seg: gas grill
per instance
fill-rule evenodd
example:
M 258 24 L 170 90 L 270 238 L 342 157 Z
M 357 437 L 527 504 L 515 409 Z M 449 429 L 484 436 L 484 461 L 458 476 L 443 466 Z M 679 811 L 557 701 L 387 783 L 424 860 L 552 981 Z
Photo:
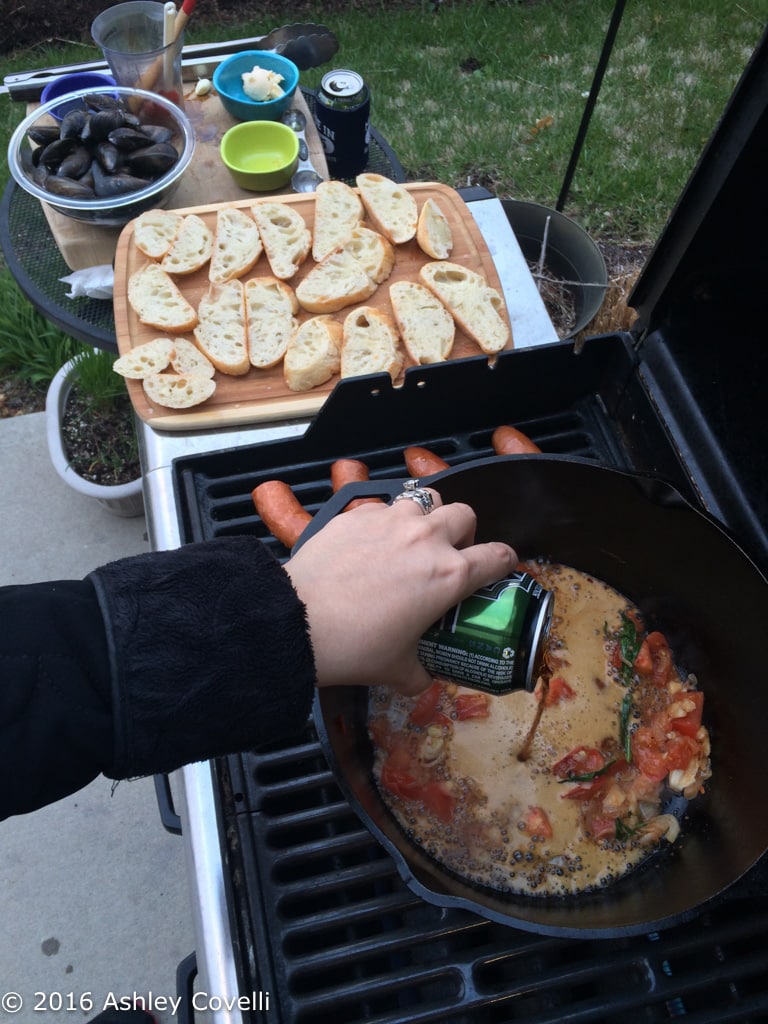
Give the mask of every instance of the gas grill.
M 768 569 L 768 463 L 763 381 L 768 378 L 768 355 L 760 304 L 765 263 L 757 210 L 765 217 L 764 183 L 768 176 L 768 41 L 763 40 L 634 292 L 633 304 L 641 314 L 633 332 L 593 337 L 579 351 L 568 341 L 503 354 L 492 368 L 481 358 L 410 370 L 401 389 L 371 377 L 342 382 L 311 424 L 284 424 L 255 444 L 249 432 L 187 440 L 170 473 L 160 472 L 162 441 L 146 437 L 150 527 L 162 506 L 173 507 L 180 544 L 243 532 L 261 537 L 281 559 L 289 554 L 266 533 L 249 494 L 259 482 L 280 475 L 313 514 L 330 496 L 330 465 L 339 456 L 363 459 L 375 480 L 406 477 L 403 447 L 423 444 L 455 466 L 491 454 L 490 434 L 500 423 L 514 423 L 549 454 L 575 455 L 602 465 L 661 477 L 721 522 L 765 573 Z M 462 1024 L 635 1021 L 768 1021 L 768 864 L 765 859 L 689 923 L 646 935 L 606 940 L 572 940 L 534 935 L 482 919 L 464 910 L 432 906 L 407 889 L 388 855 L 364 828 L 337 786 L 310 721 L 300 737 L 184 770 L 180 801 L 198 912 L 197 985 L 209 993 L 242 998 L 240 1009 L 220 1009 L 211 1019 L 276 1024 L 442 1022 Z

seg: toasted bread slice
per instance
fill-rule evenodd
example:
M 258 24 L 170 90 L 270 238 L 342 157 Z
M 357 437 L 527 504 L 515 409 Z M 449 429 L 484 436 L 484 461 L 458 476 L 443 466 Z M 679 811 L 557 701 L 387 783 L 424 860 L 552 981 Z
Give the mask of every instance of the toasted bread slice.
M 460 328 L 488 354 L 494 354 L 502 351 L 511 339 L 511 332 L 504 317 L 505 307 L 500 294 L 488 284 L 483 276 L 458 264 L 445 261 L 438 261 L 423 265 L 419 273 L 420 279 L 446 306 Z
M 283 369 L 286 384 L 293 391 L 304 392 L 328 381 L 340 369 L 340 350 L 342 338 L 342 325 L 329 315 L 320 315 L 306 320 L 290 339 L 284 356 Z
M 355 178 L 368 218 L 376 229 L 394 244 L 403 244 L 416 236 L 418 217 L 417 203 L 404 185 L 397 183 L 377 173 L 365 172 Z
M 252 365 L 259 368 L 266 368 L 276 365 L 283 358 L 290 339 L 298 325 L 295 315 L 298 311 L 298 303 L 292 288 L 284 282 L 274 277 L 250 279 L 245 284 L 245 299 L 249 357 Z
M 455 337 L 455 323 L 452 316 L 440 299 L 424 286 L 414 281 L 402 280 L 392 284 L 389 290 L 394 316 L 404 345 L 411 359 L 417 364 L 427 364 L 443 361 L 450 355 Z
M 155 404 L 174 409 L 187 409 L 200 404 L 212 396 L 216 389 L 216 383 L 212 379 L 198 374 L 182 375 L 167 373 L 149 375 L 143 381 L 143 388 L 150 401 Z
M 287 280 L 293 277 L 309 254 L 312 240 L 310 232 L 301 214 L 294 208 L 288 204 L 280 202 L 262 202 L 252 206 L 251 211 L 258 226 L 265 252 L 274 276 L 282 280 Z
M 160 337 L 134 347 L 128 352 L 116 359 L 113 365 L 113 370 L 120 375 L 128 379 L 141 379 L 152 374 L 159 373 L 169 366 L 175 342 L 170 338 Z
M 136 246 L 143 254 L 152 259 L 159 260 L 167 253 L 179 230 L 183 221 L 183 215 L 175 212 L 162 209 L 151 209 L 140 214 L 135 220 L 133 226 L 133 239 Z
M 315 213 L 313 231 L 312 255 L 314 260 L 318 262 L 347 240 L 363 220 L 364 211 L 362 203 L 357 193 L 343 181 L 329 180 L 319 184 L 315 193 Z
M 208 292 L 201 300 L 198 307 L 199 323 L 194 332 L 196 344 L 217 370 L 230 375 L 245 375 L 250 369 L 247 341 L 243 284 L 238 278 L 221 285 L 211 284 Z
M 207 263 L 211 256 L 213 240 L 213 233 L 203 219 L 195 214 L 186 214 L 183 219 L 181 226 L 170 247 L 161 260 L 160 266 L 169 273 L 180 275 L 190 274 L 200 269 Z
M 157 263 L 149 262 L 129 276 L 127 291 L 128 301 L 142 323 L 162 330 L 180 333 L 194 328 L 198 321 L 198 313 L 185 298 L 172 279 Z
M 223 283 L 234 278 L 241 278 L 255 265 L 263 250 L 261 238 L 258 228 L 253 218 L 239 208 L 225 206 L 218 210 L 216 216 L 216 225 L 209 269 L 209 279 L 215 283 Z
M 357 227 L 344 245 L 335 250 L 317 264 L 297 286 L 296 295 L 300 305 L 311 313 L 330 313 L 367 300 L 375 291 L 378 285 L 388 277 L 394 267 L 394 251 L 390 242 L 380 234 L 363 227 Z
M 404 361 L 395 324 L 387 314 L 372 306 L 363 306 L 350 312 L 344 320 L 341 354 L 341 378 L 385 372 L 394 380 L 401 370 Z
M 202 376 L 212 378 L 215 372 L 215 367 L 193 342 L 178 337 L 173 343 L 173 350 L 171 356 L 171 365 L 175 373 L 185 376 L 189 375 Z
M 432 258 L 438 260 L 448 259 L 453 248 L 453 236 L 448 218 L 435 200 L 430 196 L 424 203 L 419 214 L 416 236 L 418 244 L 424 253 Z

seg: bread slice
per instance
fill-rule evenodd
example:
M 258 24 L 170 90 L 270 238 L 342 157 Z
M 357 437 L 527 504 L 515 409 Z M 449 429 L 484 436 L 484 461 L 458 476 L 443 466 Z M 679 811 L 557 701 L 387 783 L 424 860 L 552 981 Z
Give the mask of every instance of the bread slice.
M 315 193 L 315 209 L 312 252 L 313 259 L 318 262 L 339 246 L 346 242 L 356 227 L 363 221 L 364 209 L 357 192 L 344 182 L 337 180 L 328 180 L 319 184 Z
M 223 283 L 231 279 L 242 277 L 255 265 L 263 250 L 263 246 L 258 228 L 253 218 L 239 208 L 226 206 L 218 209 L 209 270 L 209 279 L 215 283 Z
M 284 282 L 274 277 L 254 278 L 245 283 L 245 302 L 249 356 L 251 364 L 258 368 L 266 368 L 276 365 L 283 358 L 290 339 L 298 325 L 295 315 L 298 311 L 298 303 L 292 288 Z
M 505 309 L 502 298 L 496 290 L 489 286 L 483 276 L 458 264 L 445 261 L 438 261 L 423 265 L 419 273 L 420 279 L 446 306 L 460 328 L 479 345 L 484 353 L 493 354 L 500 352 L 511 339 L 511 332 L 503 316 Z
M 170 248 L 161 260 L 160 266 L 169 273 L 180 275 L 186 275 L 202 268 L 212 256 L 213 233 L 204 220 L 196 214 L 186 214 Z
M 455 323 L 452 316 L 440 299 L 424 286 L 414 281 L 402 280 L 391 284 L 389 291 L 394 315 L 404 346 L 415 364 L 426 364 L 444 361 L 451 352 L 455 337 Z
M 342 325 L 329 315 L 320 315 L 306 320 L 291 337 L 285 353 L 283 365 L 284 378 L 288 387 L 293 391 L 304 392 L 328 381 L 340 369 L 340 350 L 342 339 Z
M 146 377 L 143 381 L 143 388 L 150 401 L 157 405 L 174 409 L 187 409 L 200 404 L 212 396 L 216 389 L 216 381 L 198 374 L 186 375 L 159 373 Z
M 138 249 L 145 255 L 152 259 L 159 260 L 167 253 L 181 226 L 184 216 L 175 212 L 162 209 L 151 209 L 140 214 L 135 220 L 133 226 L 133 240 Z
M 417 204 L 404 185 L 396 183 L 378 173 L 366 172 L 355 177 L 368 218 L 376 229 L 394 244 L 402 244 L 410 240 L 416 235 L 418 216 Z
M 173 341 L 173 350 L 171 356 L 171 366 L 176 373 L 183 376 L 192 375 L 212 378 L 215 372 L 215 368 L 208 358 L 200 351 L 194 343 L 185 339 L 178 338 Z
M 207 293 L 201 300 L 198 307 L 199 323 L 194 332 L 196 344 L 217 370 L 230 375 L 245 375 L 250 369 L 247 341 L 243 284 L 238 278 L 220 285 L 211 284 Z
M 387 314 L 375 307 L 364 306 L 350 312 L 344 320 L 341 353 L 341 378 L 385 372 L 394 380 L 401 370 L 404 361 L 395 324 Z
M 198 321 L 198 313 L 185 298 L 172 279 L 157 263 L 148 262 L 129 276 L 127 291 L 128 301 L 142 323 L 165 331 L 178 332 L 188 331 L 194 328 Z
M 159 373 L 166 369 L 170 363 L 175 341 L 169 338 L 160 337 L 136 346 L 113 362 L 113 370 L 120 375 L 128 379 L 141 379 L 152 374 Z
M 300 305 L 307 311 L 315 313 L 330 313 L 367 300 L 390 274 L 394 265 L 394 251 L 389 241 L 380 234 L 362 226 L 355 229 L 346 243 L 332 252 L 316 265 L 297 286 L 296 295 Z
M 262 202 L 251 207 L 251 211 L 258 226 L 264 248 L 274 276 L 284 281 L 293 277 L 310 252 L 312 240 L 311 234 L 301 214 L 290 205 L 280 202 Z
M 450 256 L 453 246 L 453 239 L 450 224 L 446 215 L 434 199 L 429 196 L 424 203 L 419 214 L 416 236 L 418 245 L 430 257 L 437 260 L 445 260 Z

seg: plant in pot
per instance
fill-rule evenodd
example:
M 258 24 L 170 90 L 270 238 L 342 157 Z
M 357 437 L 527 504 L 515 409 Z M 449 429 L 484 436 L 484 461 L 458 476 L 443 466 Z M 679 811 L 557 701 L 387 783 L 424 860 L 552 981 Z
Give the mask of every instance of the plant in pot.
M 93 498 L 113 514 L 127 517 L 143 514 L 143 504 L 141 472 L 132 407 L 122 378 L 115 374 L 112 368 L 116 357 L 102 350 L 88 350 L 77 355 L 62 366 L 51 381 L 46 398 L 47 435 L 49 451 L 55 468 L 63 480 L 84 496 Z

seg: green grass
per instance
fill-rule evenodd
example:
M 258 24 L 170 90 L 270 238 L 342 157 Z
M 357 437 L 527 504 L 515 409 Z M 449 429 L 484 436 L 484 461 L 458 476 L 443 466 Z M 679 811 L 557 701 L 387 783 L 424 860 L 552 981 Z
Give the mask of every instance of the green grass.
M 438 180 L 451 185 L 484 184 L 498 195 L 556 205 L 615 0 L 478 0 L 464 3 L 447 0 L 398 9 L 382 1 L 378 15 L 365 6 L 328 16 L 321 3 L 301 13 L 301 19 L 326 21 L 341 41 L 334 63 L 362 71 L 372 89 L 372 123 L 391 141 L 410 179 Z M 636 0 L 627 4 L 565 210 L 594 236 L 625 242 L 653 243 L 670 214 L 768 20 L 768 0 Z M 99 57 L 85 29 L 82 42 L 16 53 L 3 60 L 3 73 Z M 264 34 L 281 21 L 260 19 L 222 25 L 202 22 L 205 0 L 200 0 L 198 17 L 191 22 L 186 42 L 202 42 Z M 24 113 L 22 106 L 0 96 L 0 184 L 6 179 L 5 149 L 9 135 Z M 325 68 L 302 73 L 302 84 L 316 87 Z

